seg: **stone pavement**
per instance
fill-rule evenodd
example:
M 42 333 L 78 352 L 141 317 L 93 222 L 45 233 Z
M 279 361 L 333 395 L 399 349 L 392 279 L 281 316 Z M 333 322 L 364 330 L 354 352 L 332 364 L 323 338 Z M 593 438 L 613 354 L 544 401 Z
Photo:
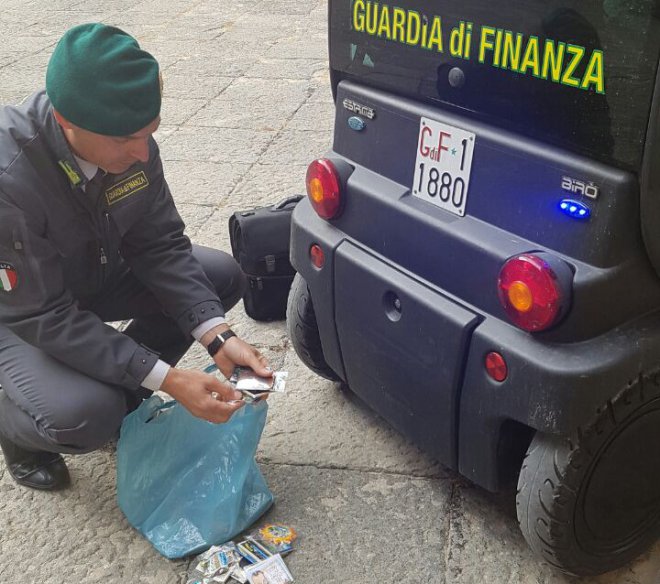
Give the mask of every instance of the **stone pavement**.
M 193 0 L 2 0 L 0 18 L 0 104 L 14 103 L 43 85 L 45 66 L 55 42 L 67 27 L 94 20 L 124 27 L 160 60 L 165 78 L 163 124 L 158 134 L 167 177 L 194 242 L 228 248 L 227 219 L 233 210 L 279 200 L 283 196 L 302 191 L 306 164 L 330 147 L 333 110 L 327 72 L 326 3 L 319 0 L 248 0 L 232 2 Z M 228 316 L 238 333 L 262 349 L 276 367 L 290 371 L 289 395 L 274 397 L 257 459 L 278 500 L 267 518 L 294 525 L 301 534 L 297 551 L 286 559 L 298 583 L 304 583 L 557 584 L 571 582 L 531 556 L 518 530 L 511 496 L 494 496 L 475 487 L 431 461 L 356 400 L 304 369 L 289 346 L 282 323 L 264 325 L 250 321 L 239 307 Z M 0 460 L 0 584 L 184 583 L 192 567 L 189 560 L 169 561 L 159 556 L 128 524 L 115 503 L 115 451 L 110 447 L 94 454 L 67 458 L 75 486 L 63 493 L 47 494 L 16 488 Z M 619 572 L 584 581 L 593 584 L 651 584 L 657 581 L 660 565 L 660 546 Z M 203 352 L 194 348 L 185 359 L 190 368 L 207 365 Z

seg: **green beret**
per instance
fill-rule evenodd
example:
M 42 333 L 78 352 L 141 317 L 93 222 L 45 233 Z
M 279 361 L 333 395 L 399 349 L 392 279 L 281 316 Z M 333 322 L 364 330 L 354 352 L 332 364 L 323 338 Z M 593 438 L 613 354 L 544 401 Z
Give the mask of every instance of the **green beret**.
M 78 25 L 67 31 L 58 43 L 49 61 L 46 77 L 46 90 L 53 106 L 63 117 L 77 126 L 95 133 L 111 136 L 128 136 L 146 127 L 158 117 L 161 106 L 161 92 L 158 63 L 151 54 L 141 49 L 134 38 L 120 29 L 98 23 Z

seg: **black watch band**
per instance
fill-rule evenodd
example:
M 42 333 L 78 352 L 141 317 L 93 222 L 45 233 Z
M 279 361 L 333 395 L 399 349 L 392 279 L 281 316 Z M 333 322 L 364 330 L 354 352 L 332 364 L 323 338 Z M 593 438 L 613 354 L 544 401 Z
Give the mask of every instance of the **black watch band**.
M 209 345 L 207 346 L 207 350 L 210 356 L 214 357 L 228 339 L 237 336 L 233 331 L 229 329 L 217 335 Z

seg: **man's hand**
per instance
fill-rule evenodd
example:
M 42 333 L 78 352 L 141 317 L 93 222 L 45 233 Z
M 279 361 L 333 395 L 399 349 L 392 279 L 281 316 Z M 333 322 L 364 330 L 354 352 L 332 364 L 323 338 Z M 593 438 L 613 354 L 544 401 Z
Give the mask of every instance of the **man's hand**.
M 260 354 L 258 350 L 249 344 L 237 337 L 232 337 L 225 342 L 214 357 L 214 362 L 227 379 L 232 375 L 235 366 L 239 365 L 251 367 L 258 375 L 264 377 L 272 377 L 272 371 L 268 366 L 266 358 Z M 229 326 L 225 324 L 214 328 L 205 335 L 202 339 L 202 343 L 206 346 L 211 342 L 216 335 L 227 330 Z
M 215 423 L 222 423 L 227 422 L 235 411 L 244 405 L 241 393 L 233 389 L 228 385 L 219 381 L 216 377 L 198 371 L 170 368 L 161 388 L 187 409 L 190 413 L 199 418 Z M 217 394 L 217 398 L 212 397 L 212 393 Z

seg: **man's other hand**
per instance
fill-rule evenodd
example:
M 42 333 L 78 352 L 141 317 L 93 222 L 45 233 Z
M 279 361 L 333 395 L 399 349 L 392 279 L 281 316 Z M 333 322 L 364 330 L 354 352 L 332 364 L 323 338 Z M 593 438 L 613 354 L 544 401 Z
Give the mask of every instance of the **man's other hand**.
M 190 413 L 199 418 L 215 423 L 223 423 L 228 421 L 234 412 L 244 405 L 241 393 L 233 389 L 213 376 L 199 371 L 170 368 L 160 389 L 167 393 L 187 409 Z

